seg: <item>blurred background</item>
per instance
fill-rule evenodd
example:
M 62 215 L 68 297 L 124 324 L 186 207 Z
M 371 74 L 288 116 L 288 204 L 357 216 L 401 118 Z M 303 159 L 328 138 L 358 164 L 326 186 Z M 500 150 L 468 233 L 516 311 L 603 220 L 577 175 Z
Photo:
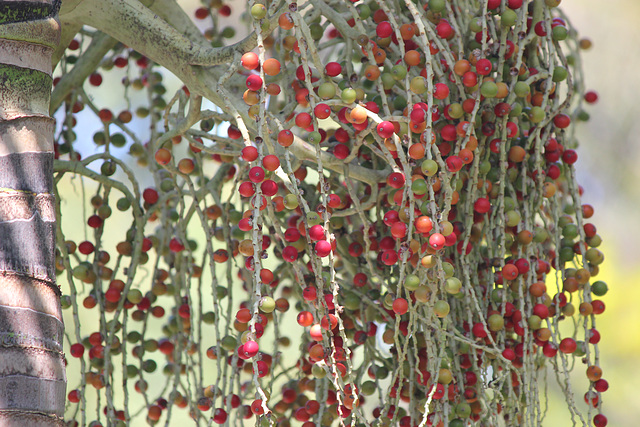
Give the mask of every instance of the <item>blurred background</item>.
M 589 121 L 580 125 L 577 132 L 580 142 L 578 168 L 579 183 L 584 187 L 583 203 L 594 205 L 595 214 L 592 220 L 603 239 L 602 249 L 606 256 L 599 278 L 609 284 L 609 292 L 603 299 L 607 307 L 606 312 L 597 319 L 597 327 L 603 336 L 599 346 L 604 379 L 608 380 L 610 388 L 603 396 L 604 412 L 609 419 L 609 426 L 636 426 L 640 417 L 640 406 L 634 390 L 640 382 L 640 372 L 636 366 L 640 349 L 640 311 L 637 304 L 640 299 L 640 214 L 640 187 L 636 184 L 640 178 L 640 106 L 636 98 L 640 92 L 640 82 L 635 74 L 640 62 L 637 46 L 640 41 L 640 2 L 629 0 L 615 0 L 604 3 L 596 0 L 564 0 L 561 6 L 575 30 L 593 42 L 592 48 L 583 52 L 582 58 L 587 89 L 594 90 L 599 94 L 599 102 L 586 109 L 591 117 Z M 548 426 L 570 425 L 563 397 L 552 391 Z M 586 381 L 583 367 L 578 366 L 573 373 L 576 399 L 581 401 Z
M 600 361 L 604 378 L 609 382 L 610 390 L 603 394 L 604 412 L 609 419 L 609 426 L 640 426 L 640 399 L 635 396 L 640 377 L 637 365 L 640 348 L 640 215 L 640 166 L 640 104 L 636 98 L 640 93 L 640 80 L 636 74 L 636 68 L 640 66 L 640 3 L 636 0 L 564 0 L 561 6 L 572 28 L 593 42 L 592 48 L 583 52 L 582 57 L 587 90 L 595 90 L 599 96 L 597 104 L 585 107 L 591 118 L 588 122 L 580 124 L 577 132 L 580 143 L 577 167 L 579 182 L 584 188 L 583 203 L 590 203 L 595 209 L 595 214 L 591 221 L 598 227 L 598 233 L 603 239 L 602 249 L 606 258 L 598 278 L 609 284 L 609 293 L 602 298 L 608 308 L 597 320 L 597 329 L 601 332 Z M 543 425 L 551 427 L 572 425 L 564 398 L 557 388 L 553 375 L 549 372 L 548 414 Z M 62 219 L 70 238 L 79 238 L 85 230 L 71 230 L 71 226 L 83 220 L 77 203 L 82 203 L 81 198 L 73 202 L 70 197 L 63 204 L 70 213 Z M 575 399 L 586 413 L 583 396 L 588 387 L 584 366 L 578 365 L 571 376 Z M 112 100 L 104 103 L 122 104 L 123 100 L 115 98 L 113 89 L 105 86 L 93 91 L 97 99 L 103 95 Z M 200 3 L 193 0 L 180 2 L 191 16 Z M 225 20 L 231 27 L 238 21 L 240 2 L 230 2 L 238 4 L 232 16 Z M 92 114 L 87 114 L 86 129 L 94 129 L 100 124 Z M 76 184 L 70 182 L 72 189 L 65 195 L 78 194 Z M 239 28 L 235 40 L 246 35 L 244 28 Z M 81 145 L 78 150 L 85 156 L 90 153 L 88 144 L 84 151 Z M 76 380 L 70 372 L 70 388 Z M 127 157 L 127 150 L 123 150 L 123 160 Z

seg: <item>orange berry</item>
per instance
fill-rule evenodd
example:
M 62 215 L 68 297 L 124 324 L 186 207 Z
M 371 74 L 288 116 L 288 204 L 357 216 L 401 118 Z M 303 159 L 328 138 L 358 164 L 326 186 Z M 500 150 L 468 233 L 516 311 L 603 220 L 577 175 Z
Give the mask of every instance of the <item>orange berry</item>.
M 274 58 L 269 58 L 264 61 L 263 66 L 264 73 L 270 76 L 275 76 L 279 74 L 281 69 L 281 66 L 280 61 Z

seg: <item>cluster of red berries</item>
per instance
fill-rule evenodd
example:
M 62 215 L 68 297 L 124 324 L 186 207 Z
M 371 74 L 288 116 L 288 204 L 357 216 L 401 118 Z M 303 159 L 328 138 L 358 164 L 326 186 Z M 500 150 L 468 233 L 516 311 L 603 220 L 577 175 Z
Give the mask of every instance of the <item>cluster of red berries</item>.
M 574 165 L 578 159 L 571 127 L 586 116 L 581 105 L 596 102 L 596 92 L 576 93 L 573 68 L 579 53 L 566 20 L 556 16 L 557 0 L 536 1 L 520 0 L 477 2 L 432 0 L 419 5 L 409 2 L 400 8 L 390 2 L 347 2 L 321 19 L 306 19 L 293 2 L 277 15 L 277 28 L 256 50 L 242 55 L 233 80 L 241 82 L 232 95 L 239 114 L 231 124 L 225 116 L 201 120 L 200 128 L 144 145 L 135 141 L 128 151 L 153 172 L 156 185 L 125 194 L 117 203 L 118 211 L 133 211 L 134 225 L 111 254 L 101 244 L 112 213 L 104 187 L 92 200 L 93 213 L 86 221 L 97 237 L 76 244 L 69 240 L 61 253 L 80 257 L 72 276 L 94 287 L 82 303 L 85 308 L 101 307 L 106 326 L 70 347 L 71 356 L 90 360 L 83 382 L 107 393 L 112 357 L 132 357 L 122 352 L 126 342 L 137 363 L 124 365 L 137 393 L 153 395 L 144 376 L 156 372 L 159 360 L 170 378 L 193 375 L 195 391 L 173 386 L 172 392 L 148 398 L 147 419 L 153 425 L 171 405 L 189 409 L 191 417 L 223 424 L 234 417 L 287 426 L 295 420 L 305 427 L 377 420 L 383 425 L 440 426 L 488 425 L 499 421 L 535 425 L 540 409 L 537 372 L 551 360 L 559 371 L 582 360 L 590 383 L 583 400 L 598 412 L 589 422 L 604 427 L 600 395 L 609 388 L 595 356 L 600 336 L 594 321 L 605 309 L 606 283 L 595 279 L 604 260 L 590 205 L 581 203 L 582 188 L 575 182 Z M 163 80 L 154 63 L 118 50 L 111 63 L 125 68 L 133 58 L 141 76 L 126 83 L 156 96 L 149 108 L 136 111 L 136 119 L 159 123 L 165 108 Z M 102 123 L 126 127 L 134 115 L 95 108 Z M 198 20 L 229 16 L 229 6 L 216 2 L 195 12 Z M 119 148 L 128 142 L 102 130 L 94 135 L 96 145 Z M 254 29 L 266 27 L 267 7 L 256 3 L 249 10 Z M 147 328 L 155 318 L 162 322 L 163 338 L 150 338 Z M 135 268 L 154 268 L 151 284 L 136 279 Z M 197 375 L 189 361 L 216 366 Z M 115 160 L 100 169 L 109 178 L 119 166 Z M 110 406 L 108 416 L 124 421 L 127 414 Z M 56 147 L 60 156 L 73 151 L 70 140 Z M 140 323 L 142 332 L 124 325 L 122 315 Z M 68 393 L 70 402 L 82 402 L 77 388 Z M 95 72 L 88 81 L 99 86 L 104 78 Z M 162 224 L 157 230 L 142 229 L 144 222 Z M 208 294 L 194 286 L 214 282 Z M 127 272 L 118 269 L 124 259 L 132 261 Z M 295 334 L 299 349 L 287 350 Z M 80 112 L 82 104 L 70 106 L 69 114 Z M 579 325 L 568 334 L 561 324 Z M 186 87 L 176 97 L 191 95 Z

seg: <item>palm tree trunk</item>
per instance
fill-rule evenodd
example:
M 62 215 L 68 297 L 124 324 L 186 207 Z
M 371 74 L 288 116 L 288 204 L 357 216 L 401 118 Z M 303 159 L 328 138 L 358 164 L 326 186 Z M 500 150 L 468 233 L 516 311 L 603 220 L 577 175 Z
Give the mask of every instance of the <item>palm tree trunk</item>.
M 56 122 L 49 115 L 49 101 L 52 84 L 51 56 L 60 39 L 60 26 L 56 17 L 60 1 L 0 1 L 0 426 L 63 426 L 66 388 L 65 364 L 62 346 L 64 328 L 60 306 L 60 291 L 55 282 L 55 214 L 53 194 L 53 136 Z

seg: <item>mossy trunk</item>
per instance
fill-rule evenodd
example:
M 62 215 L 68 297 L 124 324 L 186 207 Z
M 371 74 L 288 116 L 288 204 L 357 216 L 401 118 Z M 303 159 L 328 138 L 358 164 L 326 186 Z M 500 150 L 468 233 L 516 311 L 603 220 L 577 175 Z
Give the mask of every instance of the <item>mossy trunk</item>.
M 60 25 L 56 18 L 59 2 L 0 1 L 0 426 L 38 426 L 63 425 L 66 387 L 65 363 L 62 345 L 64 328 L 60 306 L 60 292 L 55 282 L 55 214 L 53 194 L 53 139 L 55 123 L 48 113 L 52 81 L 51 56 L 60 39 Z

